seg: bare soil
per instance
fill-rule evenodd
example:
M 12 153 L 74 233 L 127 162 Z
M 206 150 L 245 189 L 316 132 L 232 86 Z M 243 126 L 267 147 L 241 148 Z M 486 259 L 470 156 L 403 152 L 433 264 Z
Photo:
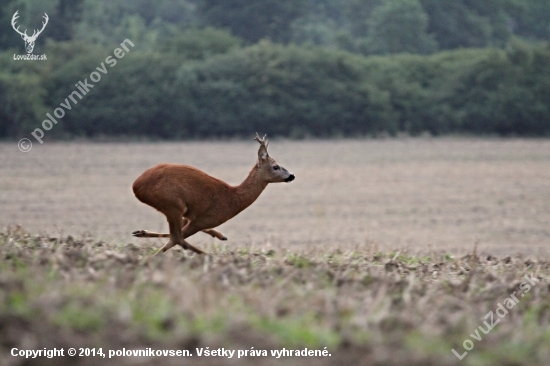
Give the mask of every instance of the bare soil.
M 550 241 L 550 140 L 438 138 L 392 140 L 288 141 L 272 140 L 269 153 L 282 165 L 298 177 L 292 184 L 271 184 L 250 208 L 220 227 L 232 246 L 269 245 L 275 248 L 314 245 L 328 249 L 337 247 L 360 248 L 373 245 L 382 250 L 405 249 L 429 251 L 439 249 L 461 254 L 470 251 L 477 241 L 480 249 L 496 254 L 522 253 L 531 254 L 548 253 Z M 235 142 L 113 143 L 93 143 L 85 142 L 36 144 L 29 153 L 21 153 L 13 143 L 0 143 L 0 227 L 17 224 L 34 233 L 80 236 L 87 232 L 97 238 L 122 244 L 151 242 L 160 247 L 164 243 L 157 239 L 134 239 L 130 233 L 139 229 L 168 231 L 164 216 L 134 198 L 130 185 L 144 170 L 160 162 L 173 162 L 193 165 L 231 184 L 238 184 L 245 178 L 255 161 L 258 143 L 251 140 Z M 214 241 L 200 232 L 189 240 L 198 246 L 206 247 Z
M 175 248 L 158 257 L 150 257 L 163 243 L 160 239 L 133 239 L 131 232 L 138 229 L 167 231 L 163 215 L 134 199 L 130 186 L 141 172 L 161 161 L 191 164 L 234 185 L 240 183 L 255 162 L 256 142 L 102 143 L 45 143 L 24 154 L 12 143 L 0 143 L 0 366 L 39 365 L 282 365 L 332 365 L 336 364 L 379 365 L 546 365 L 550 355 L 548 326 L 550 321 L 550 141 L 448 138 L 387 140 L 271 142 L 271 155 L 297 176 L 293 183 L 271 185 L 250 208 L 219 228 L 230 240 L 222 243 L 200 232 L 189 241 L 211 253 L 200 256 Z M 12 356 L 11 350 L 55 348 L 102 348 L 103 352 L 126 349 L 188 350 L 194 357 L 72 357 L 27 359 Z M 217 358 L 197 357 L 197 348 L 268 351 L 268 357 Z M 322 350 L 326 347 L 331 357 L 271 357 L 271 350 Z M 491 311 L 496 325 L 485 334 L 487 316 Z M 509 306 L 502 318 L 496 313 L 502 303 Z M 465 357 L 459 361 L 452 349 Z
M 531 259 L 520 256 L 497 257 L 473 252 L 462 257 L 434 253 L 421 257 L 404 252 L 383 253 L 366 250 L 323 250 L 301 247 L 297 252 L 284 249 L 213 247 L 211 255 L 190 254 L 175 250 L 153 258 L 154 247 L 149 245 L 121 247 L 89 238 L 35 236 L 15 227 L 0 235 L 0 365 L 233 365 L 449 365 L 546 365 L 550 356 L 548 324 L 550 317 L 550 261 L 546 258 Z M 25 359 L 11 356 L 12 349 L 64 349 L 66 353 L 70 347 L 102 349 L 106 357 L 94 356 Z M 160 350 L 189 350 L 190 357 L 108 357 L 109 351 L 148 349 Z M 265 356 L 203 357 L 196 349 L 252 350 L 266 352 Z M 326 349 L 330 357 L 273 357 L 270 351 L 283 349 L 297 351 Z

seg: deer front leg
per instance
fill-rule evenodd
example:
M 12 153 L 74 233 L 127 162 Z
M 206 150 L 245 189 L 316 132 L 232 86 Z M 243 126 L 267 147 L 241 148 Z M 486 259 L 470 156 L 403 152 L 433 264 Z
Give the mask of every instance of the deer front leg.
M 195 247 L 183 239 L 181 244 L 180 244 L 184 249 L 188 249 L 198 254 L 204 254 L 205 252 Z M 166 243 L 163 247 L 156 252 L 153 256 L 157 256 L 158 254 L 166 252 L 168 250 L 174 246 L 176 245 L 170 240 L 170 241 Z
M 163 253 L 170 249 L 171 248 L 175 245 L 172 241 L 173 240 L 170 240 L 160 249 L 152 256 L 157 256 L 158 254 Z
M 176 245 L 181 245 L 184 249 L 188 249 L 198 254 L 204 254 L 203 251 L 195 247 L 189 243 L 184 239 L 184 231 L 190 227 L 191 221 L 187 219 L 183 219 L 182 214 L 176 210 L 171 210 L 173 211 L 165 212 L 169 226 L 170 232 L 169 236 L 170 240 L 158 251 L 153 255 L 155 256 L 161 253 L 165 252 Z
M 184 239 L 183 239 L 181 244 L 180 244 L 184 249 L 188 249 L 198 254 L 205 254 L 205 252 L 200 249 L 197 248 L 192 245 Z
M 212 236 L 213 237 L 223 241 L 227 241 L 227 237 L 225 235 L 218 231 L 214 229 L 206 229 L 201 231 Z

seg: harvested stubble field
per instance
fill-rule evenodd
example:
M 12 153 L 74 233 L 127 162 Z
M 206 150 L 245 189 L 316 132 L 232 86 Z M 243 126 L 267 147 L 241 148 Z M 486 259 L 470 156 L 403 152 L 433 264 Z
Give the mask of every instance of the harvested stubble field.
M 542 259 L 531 260 L 516 256 L 500 258 L 473 254 L 460 257 L 436 254 L 421 256 L 404 253 L 379 253 L 366 250 L 336 250 L 240 248 L 210 246 L 211 255 L 198 256 L 172 251 L 161 257 L 146 259 L 155 249 L 150 246 L 117 246 L 87 238 L 32 236 L 16 228 L 0 235 L 1 264 L 0 277 L 0 320 L 2 365 L 149 364 L 179 365 L 183 364 L 224 365 L 249 364 L 271 365 L 280 364 L 339 365 L 345 364 L 386 365 L 546 365 L 550 356 L 548 323 L 550 316 L 550 262 Z M 13 347 L 24 349 L 101 347 L 103 351 L 127 349 L 189 349 L 193 357 L 118 358 L 76 357 L 30 360 L 9 356 Z M 267 357 L 197 357 L 196 348 L 265 351 Z M 271 357 L 271 350 L 325 349 L 331 357 Z M 451 352 L 452 348 L 465 358 L 461 361 Z M 515 294 L 517 305 L 505 301 Z M 498 302 L 510 308 L 505 312 L 497 307 Z M 474 348 L 465 356 L 464 347 Z M 492 310 L 494 319 L 485 317 Z
M 135 229 L 167 230 L 162 216 L 134 199 L 129 186 L 143 170 L 161 161 L 189 163 L 235 185 L 246 176 L 253 163 L 257 147 L 255 142 L 94 144 L 88 143 L 44 144 L 23 155 L 11 144 L 0 144 L 0 226 L 0 360 L 0 365 L 62 364 L 264 364 L 499 365 L 546 365 L 550 355 L 550 286 L 550 140 L 406 139 L 402 140 L 271 142 L 271 154 L 298 177 L 294 183 L 270 186 L 253 206 L 220 228 L 230 241 L 218 243 L 201 233 L 189 241 L 211 253 L 201 257 L 175 249 L 157 258 L 149 257 L 164 241 L 131 238 L 130 233 Z M 116 358 L 110 360 L 90 357 L 26 359 L 9 355 L 13 347 L 24 349 L 102 347 L 104 351 L 122 349 L 189 349 L 194 357 Z M 268 357 L 219 358 L 197 357 L 197 348 L 240 350 L 267 350 Z M 332 357 L 271 357 L 270 351 L 284 349 L 327 349 Z M 496 325 L 487 335 L 486 315 L 492 311 Z M 472 348 L 461 361 L 450 350 L 462 355 L 471 344 Z
M 320 247 L 377 245 L 383 251 L 396 249 L 469 251 L 477 241 L 480 248 L 495 254 L 520 252 L 527 254 L 548 253 L 550 238 L 550 140 L 494 140 L 446 138 L 442 139 L 367 140 L 345 141 L 306 141 L 296 142 L 271 140 L 269 152 L 279 163 L 297 176 L 291 184 L 271 184 L 253 205 L 219 228 L 234 246 L 271 244 L 275 247 L 316 246 Z M 247 175 L 255 161 L 258 143 L 251 141 L 202 143 L 195 142 L 118 144 L 52 143 L 36 144 L 29 153 L 21 153 L 13 143 L 0 144 L 0 226 L 19 224 L 34 233 L 76 237 L 89 233 L 102 240 L 128 243 L 133 239 L 130 233 L 138 229 L 167 231 L 165 217 L 134 198 L 130 185 L 144 170 L 160 162 L 173 162 L 193 165 L 231 184 L 239 184 Z M 212 241 L 208 235 L 197 234 L 190 241 L 200 247 Z

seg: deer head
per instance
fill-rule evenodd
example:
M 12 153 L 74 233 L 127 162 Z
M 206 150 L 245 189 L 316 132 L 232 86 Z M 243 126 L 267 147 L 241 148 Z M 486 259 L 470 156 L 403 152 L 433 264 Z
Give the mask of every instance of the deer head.
M 258 151 L 258 169 L 261 175 L 265 181 L 270 183 L 279 182 L 290 182 L 294 180 L 295 176 L 277 163 L 275 160 L 268 155 L 267 146 L 268 148 L 268 141 L 265 134 L 262 139 L 256 132 L 255 140 L 260 143 L 260 147 Z
M 23 32 L 19 31 L 19 25 L 16 29 L 16 21 L 18 17 L 19 19 L 18 10 L 13 16 L 11 23 L 13 28 L 16 32 L 20 34 L 25 43 L 25 47 L 28 54 L 32 53 L 34 48 L 36 39 L 43 31 L 47 24 L 49 19 L 47 14 L 45 13 L 44 17 L 45 21 L 42 24 L 42 29 L 38 31 L 39 30 L 34 30 L 33 34 L 30 36 L 27 35 L 27 29 Z

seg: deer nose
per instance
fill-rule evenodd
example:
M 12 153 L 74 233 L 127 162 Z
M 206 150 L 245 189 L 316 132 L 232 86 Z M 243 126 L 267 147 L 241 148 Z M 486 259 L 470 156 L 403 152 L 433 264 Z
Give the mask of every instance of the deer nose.
M 286 182 L 290 182 L 294 180 L 295 178 L 294 174 L 290 174 L 290 176 L 284 181 Z

